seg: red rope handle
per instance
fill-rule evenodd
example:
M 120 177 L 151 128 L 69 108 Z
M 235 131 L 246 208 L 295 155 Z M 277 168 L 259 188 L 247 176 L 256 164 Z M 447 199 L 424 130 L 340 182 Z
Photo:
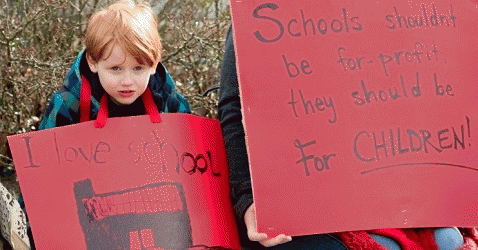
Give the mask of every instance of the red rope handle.
M 88 80 L 82 75 L 82 84 L 80 92 L 80 122 L 85 122 L 90 120 L 90 116 L 91 96 L 91 86 Z
M 95 128 L 102 128 L 105 126 L 108 116 L 108 100 L 109 96 L 105 91 L 105 93 L 102 97 L 100 103 L 100 109 L 99 107 L 97 118 L 95 122 Z
M 145 92 L 141 95 L 142 99 L 145 106 L 146 113 L 150 115 L 151 122 L 154 123 L 160 123 L 161 121 L 160 113 L 159 112 L 156 105 L 155 104 L 153 99 L 152 94 L 149 88 L 146 88 Z

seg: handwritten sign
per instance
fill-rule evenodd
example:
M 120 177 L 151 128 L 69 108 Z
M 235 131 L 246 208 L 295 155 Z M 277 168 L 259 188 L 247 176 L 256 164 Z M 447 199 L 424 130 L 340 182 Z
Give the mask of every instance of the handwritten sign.
M 199 249 L 216 246 L 231 249 L 240 249 L 230 197 L 227 166 L 219 121 L 183 114 L 161 114 L 162 122 L 153 124 L 148 116 L 110 118 L 103 129 L 94 128 L 94 121 L 69 126 L 17 135 L 8 138 L 31 225 L 36 247 L 41 249 Z
M 476 1 L 398 1 L 394 0 L 374 1 L 297 1 L 277 0 L 237 1 L 231 3 L 240 89 L 259 231 L 274 235 L 281 233 L 295 235 L 386 228 L 458 226 L 470 227 L 478 225 L 478 189 L 476 183 L 478 176 L 478 113 L 476 102 L 478 97 L 478 49 L 476 45 L 478 14 Z

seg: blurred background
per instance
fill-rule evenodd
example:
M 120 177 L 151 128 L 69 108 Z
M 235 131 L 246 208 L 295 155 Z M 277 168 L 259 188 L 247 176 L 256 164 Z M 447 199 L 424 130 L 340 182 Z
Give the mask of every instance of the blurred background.
M 0 0 L 0 180 L 14 196 L 18 198 L 19 190 L 11 157 L 9 153 L 6 137 L 13 134 L 22 133 L 36 130 L 42 115 L 54 91 L 58 90 L 62 84 L 74 59 L 83 48 L 82 41 L 90 14 L 116 1 L 98 0 Z M 220 68 L 223 55 L 225 38 L 230 19 L 228 0 L 148 0 L 158 16 L 159 30 L 163 45 L 162 63 L 166 66 L 175 81 L 180 93 L 188 99 L 195 114 L 216 119 L 217 113 L 218 90 L 205 92 L 219 83 Z

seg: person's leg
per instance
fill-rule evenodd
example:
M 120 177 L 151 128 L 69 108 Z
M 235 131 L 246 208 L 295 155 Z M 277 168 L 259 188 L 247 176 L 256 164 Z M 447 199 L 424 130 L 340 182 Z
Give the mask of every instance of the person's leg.
M 292 241 L 272 247 L 266 249 L 277 250 L 294 250 L 298 249 L 309 250 L 319 249 L 328 250 L 347 250 L 348 248 L 337 238 L 329 234 L 319 234 L 321 235 L 298 236 L 292 237 Z
M 394 240 L 384 236 L 374 234 L 370 234 L 371 237 L 380 244 L 384 247 L 390 250 L 399 250 L 401 249 L 398 243 Z
M 434 230 L 435 234 L 435 239 L 439 250 L 455 250 L 457 249 L 464 244 L 464 240 L 463 237 L 457 228 L 451 227 L 447 227 L 449 228 L 437 228 Z
M 457 228 L 435 228 L 435 240 L 439 250 L 456 250 L 465 243 L 461 234 Z M 376 241 L 386 248 L 392 250 L 400 250 L 399 244 L 395 241 L 389 238 L 380 235 L 370 234 L 371 237 Z

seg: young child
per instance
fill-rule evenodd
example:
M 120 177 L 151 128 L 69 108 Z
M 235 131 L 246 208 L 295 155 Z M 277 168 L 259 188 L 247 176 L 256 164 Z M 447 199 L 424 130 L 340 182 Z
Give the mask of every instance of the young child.
M 88 82 L 91 86 L 90 120 L 96 119 L 100 101 L 104 94 L 108 95 L 108 105 L 109 117 L 145 115 L 145 108 L 141 96 L 148 87 L 152 93 L 154 102 L 160 112 L 179 112 L 190 113 L 190 108 L 186 99 L 176 92 L 173 80 L 165 68 L 160 62 L 161 44 L 154 12 L 148 5 L 137 3 L 133 1 L 120 1 L 91 16 L 85 37 L 86 49 L 79 53 L 69 72 L 62 88 L 54 94 L 42 119 L 39 129 L 45 129 L 73 124 L 80 122 L 80 94 L 82 85 Z
M 174 82 L 165 68 L 160 62 L 162 48 L 154 11 L 147 5 L 133 1 L 124 0 L 116 3 L 92 15 L 89 21 L 85 39 L 86 49 L 80 52 L 73 64 L 62 88 L 53 95 L 39 126 L 40 130 L 79 123 L 81 117 L 80 113 L 88 114 L 87 120 L 96 120 L 101 100 L 105 95 L 108 103 L 108 117 L 117 117 L 143 115 L 146 113 L 145 106 L 141 97 L 148 89 L 152 94 L 152 98 L 159 112 L 175 112 L 190 113 L 190 106 L 186 99 L 176 92 Z M 82 91 L 85 87 L 85 84 L 91 88 L 91 95 L 84 99 L 91 102 L 80 104 Z M 20 203 L 23 204 L 21 196 Z M 84 109 L 89 106 L 89 110 Z

